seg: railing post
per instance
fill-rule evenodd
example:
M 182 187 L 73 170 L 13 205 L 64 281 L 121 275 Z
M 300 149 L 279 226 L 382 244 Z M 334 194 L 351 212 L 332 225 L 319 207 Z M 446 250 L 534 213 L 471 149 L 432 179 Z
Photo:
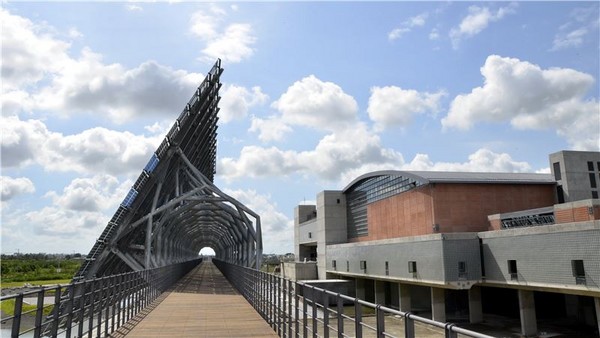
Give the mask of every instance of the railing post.
M 296 337 L 300 337 L 299 325 L 300 321 L 300 315 L 299 317 L 300 309 L 300 295 L 299 288 L 300 290 L 300 285 L 298 282 L 294 282 L 295 290 L 295 333 Z
M 82 285 L 82 292 L 79 299 L 79 306 L 78 321 L 79 319 L 78 328 L 78 337 L 82 337 L 83 335 L 84 316 L 86 299 L 85 300 L 86 294 L 86 289 L 88 285 L 88 281 L 84 281 Z
M 291 280 L 287 280 L 288 288 L 288 333 L 287 338 L 292 337 L 292 317 L 293 289 L 293 285 Z
M 65 336 L 68 338 L 71 336 L 72 324 L 74 305 L 74 299 L 76 287 L 76 284 L 72 284 L 69 294 L 69 302 L 67 306 L 68 309 L 66 325 L 66 329 Z
M 379 338 L 384 338 L 385 326 L 385 322 L 384 313 L 382 309 L 381 311 L 381 306 L 379 303 L 376 307 L 376 318 L 377 326 L 376 324 L 377 336 Z
M 308 331 L 307 333 L 308 327 L 307 319 L 308 315 L 307 305 L 306 288 L 307 290 L 306 284 L 302 284 L 301 283 L 303 292 L 302 291 L 303 307 L 303 337 L 307 337 Z
M 44 289 L 42 288 L 39 292 L 38 290 L 37 299 L 37 304 L 35 322 L 34 337 L 40 337 L 41 335 L 41 327 L 43 314 L 44 304 Z
M 355 310 L 355 319 L 354 317 L 355 325 L 355 337 L 358 338 L 362 338 L 362 306 L 359 302 L 359 298 L 355 298 L 354 302 Z
M 344 318 L 343 316 L 344 310 L 343 303 L 343 299 L 340 294 L 339 292 L 337 295 L 337 309 L 338 315 L 337 320 L 338 338 L 343 338 L 344 336 L 344 326 L 343 322 Z
M 23 294 L 21 293 L 22 294 L 18 294 L 15 300 L 14 312 L 14 316 L 12 326 L 11 337 L 15 338 L 19 336 L 20 329 L 20 325 L 22 313 Z
M 325 290 L 322 291 L 323 312 L 323 329 L 324 329 L 323 333 L 323 337 L 325 338 L 329 338 L 329 296 Z
M 95 300 L 96 284 L 98 283 L 98 279 L 94 279 L 91 283 L 90 290 L 90 302 L 89 311 L 88 316 L 89 314 L 88 333 L 88 337 L 92 337 L 93 332 L 94 314 L 94 304 Z
M 316 302 L 317 297 L 315 289 L 315 287 L 311 285 L 310 288 L 311 288 L 311 292 L 312 320 L 312 324 L 313 338 L 317 338 L 318 337 L 317 332 L 318 334 L 318 320 L 317 322 L 318 316 L 318 311 L 317 300 Z
M 405 338 L 414 338 L 415 336 L 415 327 L 414 320 L 410 318 L 411 313 L 409 312 L 404 315 L 405 336 Z
M 287 317 L 286 312 L 288 299 L 287 301 L 287 284 L 285 280 L 281 277 L 279 277 L 279 283 L 280 281 L 282 287 L 281 289 L 283 298 L 281 310 L 280 310 L 282 314 L 280 322 L 281 322 L 282 329 L 280 333 L 280 335 L 282 338 L 285 334 L 287 330 Z
M 445 330 L 445 338 L 457 338 L 458 336 L 456 332 L 453 332 L 453 327 L 456 325 L 451 323 L 446 323 L 444 328 Z
M 52 337 L 56 337 L 57 335 L 60 316 L 60 304 L 62 292 L 60 284 L 59 284 L 55 292 L 54 306 L 53 308 L 54 316 L 53 318 L 51 331 L 50 333 Z

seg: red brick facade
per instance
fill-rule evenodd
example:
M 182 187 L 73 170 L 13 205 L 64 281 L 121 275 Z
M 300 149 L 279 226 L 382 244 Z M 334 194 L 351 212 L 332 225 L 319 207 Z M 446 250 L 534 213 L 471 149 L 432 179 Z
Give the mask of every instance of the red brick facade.
M 368 236 L 349 239 L 351 242 L 364 241 L 431 234 L 438 232 L 442 233 L 455 232 L 473 232 L 486 231 L 490 229 L 488 215 L 551 206 L 555 203 L 554 198 L 554 186 L 547 184 L 468 184 L 464 183 L 456 184 L 438 183 L 423 186 L 368 205 L 367 213 L 368 221 Z M 433 229 L 434 224 L 439 225 L 439 232 Z

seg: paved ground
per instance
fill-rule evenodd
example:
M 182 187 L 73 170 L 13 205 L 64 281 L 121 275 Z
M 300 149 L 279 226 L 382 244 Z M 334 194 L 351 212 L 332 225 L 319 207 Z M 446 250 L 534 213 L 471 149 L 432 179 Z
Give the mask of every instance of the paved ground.
M 204 262 L 179 282 L 173 291 L 164 294 L 149 310 L 144 312 L 129 322 L 115 333 L 113 337 L 237 337 L 277 337 L 274 331 L 260 316 L 242 296 L 238 294 L 218 270 L 212 262 Z

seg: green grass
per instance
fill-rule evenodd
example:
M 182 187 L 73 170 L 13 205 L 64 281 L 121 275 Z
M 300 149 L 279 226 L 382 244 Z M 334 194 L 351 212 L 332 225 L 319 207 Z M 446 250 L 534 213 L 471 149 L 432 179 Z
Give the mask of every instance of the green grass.
M 0 301 L 0 307 L 3 313 L 8 316 L 14 316 L 15 299 L 8 299 L 10 300 Z M 22 312 L 34 311 L 27 314 L 28 315 L 35 315 L 35 311 L 37 307 L 36 305 L 31 305 L 23 303 L 22 306 Z M 48 316 L 53 309 L 54 305 L 44 306 L 43 312 L 44 316 Z
M 69 284 L 71 281 L 71 279 L 57 279 L 55 280 L 36 280 L 30 281 L 8 282 L 3 282 L 0 284 L 0 288 L 2 289 L 9 288 L 22 287 L 26 284 L 29 284 L 37 286 L 38 285 L 46 285 L 65 284 Z

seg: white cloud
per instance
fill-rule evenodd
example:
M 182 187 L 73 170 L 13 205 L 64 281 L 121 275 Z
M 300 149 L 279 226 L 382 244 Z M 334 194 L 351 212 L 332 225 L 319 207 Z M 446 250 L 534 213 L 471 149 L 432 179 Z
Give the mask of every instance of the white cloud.
M 284 213 L 278 211 L 276 202 L 272 201 L 270 195 L 262 195 L 253 190 L 232 190 L 226 189 L 224 192 L 248 207 L 261 217 L 261 224 L 263 244 L 264 250 L 262 251 L 266 253 L 277 252 L 289 252 L 293 250 L 290 238 L 293 238 L 293 220 L 288 218 Z
M 438 40 L 440 36 L 438 31 L 435 27 L 434 29 L 432 29 L 429 35 L 429 39 L 432 40 Z
M 7 176 L 0 176 L 1 186 L 1 201 L 7 201 L 18 195 L 25 194 L 29 194 L 35 192 L 35 187 L 32 181 L 25 177 L 14 178 Z
M 71 60 L 68 67 L 55 76 L 50 86 L 45 88 L 35 95 L 33 107 L 58 112 L 63 115 L 70 115 L 80 113 L 106 114 L 113 122 L 122 123 L 139 116 L 177 116 L 187 101 L 201 81 L 202 75 L 179 70 L 175 70 L 152 61 L 148 61 L 133 69 L 126 69 L 119 64 L 104 65 L 101 56 L 86 49 L 79 60 Z
M 49 131 L 42 121 L 36 120 L 28 120 L 24 121 L 14 117 L 0 117 L 2 136 L 2 167 L 23 167 L 35 163 L 41 165 L 45 170 L 53 171 L 87 173 L 92 172 L 114 174 L 123 174 L 139 172 L 144 166 L 160 142 L 160 137 L 146 137 L 126 132 L 120 132 L 98 127 L 86 130 L 78 134 L 64 135 L 60 133 Z
M 590 31 L 596 30 L 600 23 L 600 19 L 598 19 L 598 6 L 594 6 L 586 8 L 578 8 L 572 11 L 569 16 L 570 20 L 566 23 L 560 26 L 558 31 L 554 37 L 553 44 L 551 51 L 556 51 L 571 48 L 578 47 L 582 45 Z
M 42 79 L 49 72 L 57 72 L 61 70 L 69 59 L 67 52 L 70 46 L 68 42 L 57 40 L 53 35 L 53 30 L 44 25 L 35 24 L 28 19 L 13 15 L 4 9 L 0 9 L 0 21 L 2 21 L 2 63 L 1 67 L 2 81 L 2 94 L 27 86 L 34 84 Z
M 469 38 L 478 34 L 487 28 L 490 23 L 498 21 L 505 17 L 506 15 L 515 13 L 517 5 L 517 3 L 512 2 L 508 6 L 499 8 L 498 10 L 494 12 L 487 7 L 471 6 L 469 8 L 469 13 L 461 22 L 458 27 L 452 28 L 449 34 L 452 41 L 453 47 L 456 49 L 463 38 Z
M 190 32 L 198 37 L 206 43 L 205 47 L 202 51 L 202 59 L 206 61 L 213 61 L 218 58 L 228 63 L 238 63 L 250 57 L 254 54 L 253 46 L 257 40 L 253 32 L 252 25 L 245 23 L 234 23 L 228 24 L 223 28 L 225 19 L 227 12 L 223 9 L 215 5 L 212 5 L 209 12 L 199 11 L 193 13 L 190 19 Z M 237 10 L 237 7 L 231 7 L 231 10 Z
M 265 104 L 268 100 L 268 96 L 262 92 L 260 87 L 256 86 L 249 91 L 247 88 L 235 85 L 225 85 L 221 92 L 222 98 L 220 102 L 219 122 L 224 123 L 242 119 L 246 117 L 250 108 L 257 105 Z
M 180 70 L 175 70 L 152 61 L 146 62 L 130 70 L 117 63 L 107 65 L 103 63 L 101 55 L 93 52 L 88 48 L 83 49 L 79 58 L 75 59 L 68 55 L 70 44 L 53 36 L 54 29 L 45 25 L 39 25 L 3 10 L 0 13 L 4 30 L 2 37 L 2 110 L 5 115 L 17 114 L 21 111 L 41 110 L 66 117 L 74 114 L 89 113 L 98 116 L 105 115 L 114 122 L 121 123 L 138 116 L 160 115 L 175 116 L 179 113 L 202 79 L 203 75 Z M 77 35 L 75 28 L 71 28 L 69 32 Z
M 346 172 L 370 164 L 397 166 L 402 163 L 402 156 L 394 150 L 383 148 L 379 136 L 369 131 L 364 124 L 357 123 L 351 128 L 337 131 L 322 138 L 314 149 L 309 151 L 282 150 L 276 147 L 267 148 L 255 146 L 247 146 L 242 148 L 239 159 L 229 158 L 222 158 L 218 163 L 217 173 L 225 179 L 229 180 L 241 177 L 269 177 L 286 176 L 294 174 L 307 175 L 313 175 L 320 179 L 329 181 L 338 179 Z
M 462 163 L 456 162 L 438 162 L 434 163 L 427 154 L 417 154 L 412 161 L 402 166 L 402 170 L 429 171 L 446 171 L 469 172 L 531 172 L 531 166 L 526 162 L 514 161 L 508 153 L 496 153 L 487 149 L 480 149 L 468 156 L 468 161 Z
M 410 18 L 401 23 L 399 27 L 394 29 L 388 33 L 388 39 L 391 41 L 401 38 L 404 34 L 409 32 L 415 27 L 423 26 L 428 18 L 428 13 L 423 13 L 416 16 Z
M 367 111 L 370 117 L 376 124 L 375 126 L 377 130 L 382 130 L 391 126 L 398 126 L 405 127 L 411 124 L 414 116 L 418 114 L 436 114 L 440 109 L 440 101 L 446 94 L 443 90 L 436 93 L 421 93 L 414 90 L 408 90 L 393 86 L 387 86 L 385 87 L 375 87 L 371 88 L 371 94 Z
M 96 212 L 107 211 L 115 209 L 126 194 L 132 182 L 119 183 L 116 177 L 104 174 L 100 174 L 89 178 L 76 178 L 67 186 L 63 190 L 61 195 L 52 190 L 44 195 L 52 199 L 53 205 L 63 210 L 69 210 L 77 212 Z
M 558 135 L 565 138 L 574 149 L 586 150 L 598 150 L 600 135 L 600 109 L 596 99 L 585 99 L 585 95 L 592 87 L 594 80 L 592 76 L 572 69 L 560 68 L 541 69 L 539 66 L 513 58 L 505 58 L 495 55 L 490 55 L 480 70 L 485 79 L 484 85 L 473 89 L 470 94 L 459 95 L 452 102 L 448 115 L 441 120 L 444 128 L 470 129 L 476 122 L 499 122 L 510 121 L 513 127 L 521 129 L 555 129 Z
M 127 4 L 126 7 L 127 10 L 130 11 L 134 12 L 137 11 L 143 11 L 143 8 L 140 6 L 136 4 Z
M 284 123 L 281 119 L 273 117 L 265 119 L 254 117 L 252 119 L 251 126 L 249 129 L 250 132 L 259 132 L 259 139 L 264 142 L 275 141 L 279 141 L 283 139 L 285 135 L 292 132 L 292 128 Z
M 348 95 L 335 83 L 322 81 L 313 75 L 310 75 L 295 83 L 276 101 L 271 106 L 280 111 L 282 120 L 285 124 L 292 125 L 296 125 L 323 130 L 331 131 L 343 129 L 357 122 L 358 105 L 352 96 Z

